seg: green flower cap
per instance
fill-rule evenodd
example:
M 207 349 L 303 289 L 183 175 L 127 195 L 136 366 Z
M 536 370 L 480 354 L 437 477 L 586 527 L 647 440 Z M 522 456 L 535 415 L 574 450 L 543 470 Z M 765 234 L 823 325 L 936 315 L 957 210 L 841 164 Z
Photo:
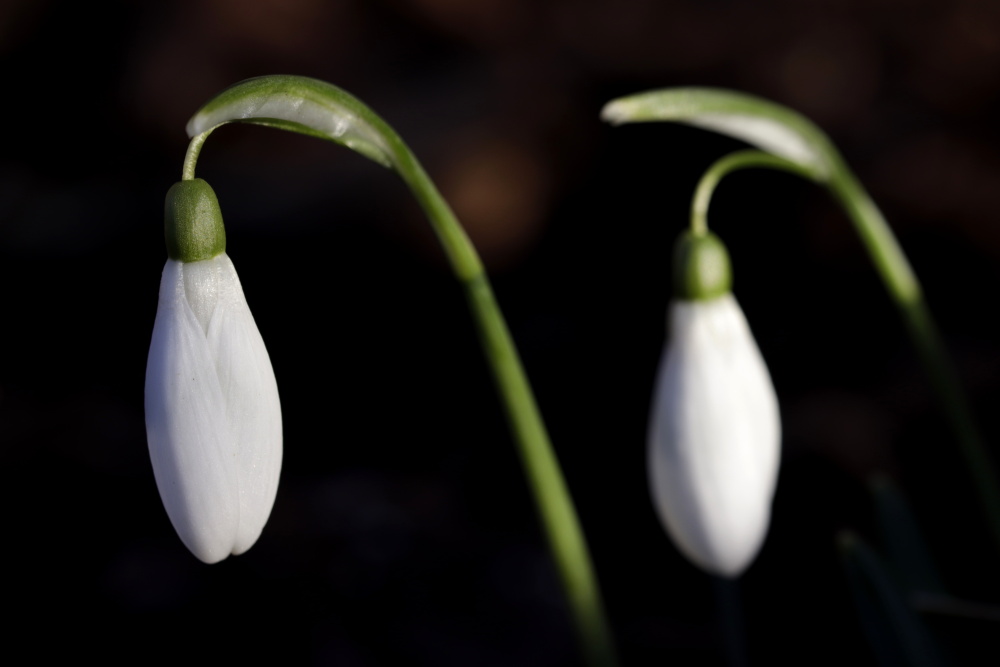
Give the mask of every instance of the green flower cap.
M 731 291 L 732 273 L 728 251 L 719 238 L 711 232 L 697 233 L 685 231 L 679 238 L 675 245 L 673 278 L 674 296 L 684 300 L 709 300 L 723 295 Z
M 217 198 L 212 188 L 203 179 L 193 179 L 175 183 L 167 192 L 165 206 L 165 238 L 169 259 L 185 262 L 191 262 L 210 259 L 224 252 L 226 247 L 226 236 L 221 212 Z

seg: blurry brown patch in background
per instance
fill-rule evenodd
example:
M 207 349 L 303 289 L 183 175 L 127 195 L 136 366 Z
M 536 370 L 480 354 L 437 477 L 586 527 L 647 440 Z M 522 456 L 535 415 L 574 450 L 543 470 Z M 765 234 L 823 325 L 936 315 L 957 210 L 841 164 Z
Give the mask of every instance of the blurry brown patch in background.
M 472 130 L 451 144 L 439 170 L 439 186 L 488 266 L 494 269 L 501 269 L 521 258 L 525 250 L 531 247 L 543 227 L 548 212 L 551 187 L 550 170 L 546 155 L 538 151 L 536 146 L 516 139 L 498 136 L 482 130 Z

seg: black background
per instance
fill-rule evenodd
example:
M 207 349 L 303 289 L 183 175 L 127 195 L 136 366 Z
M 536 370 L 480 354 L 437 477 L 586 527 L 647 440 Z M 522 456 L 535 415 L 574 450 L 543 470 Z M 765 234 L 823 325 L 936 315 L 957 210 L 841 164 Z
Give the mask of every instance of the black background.
M 165 190 L 180 177 L 187 118 L 214 93 L 243 78 L 275 72 L 314 76 L 342 86 L 369 104 L 409 142 L 469 230 L 486 261 L 582 517 L 625 666 L 725 664 L 711 581 L 677 555 L 652 513 L 644 472 L 647 408 L 664 335 L 671 242 L 684 227 L 693 187 L 705 167 L 740 143 L 691 128 L 653 124 L 610 128 L 597 119 L 607 99 L 655 87 L 708 84 L 745 90 L 797 108 L 826 129 L 886 214 L 918 272 L 991 449 L 996 453 L 1000 324 L 995 320 L 1000 199 L 1000 8 L 978 2 L 713 2 L 481 0 L 78 2 L 9 0 L 0 6 L 0 285 L 4 286 L 0 378 L 0 466 L 3 514 L 5 645 L 38 658 L 97 659 L 106 664 L 259 660 L 318 665 L 578 665 L 573 636 L 521 471 L 464 302 L 415 203 L 395 175 L 333 144 L 256 127 L 226 126 L 208 141 L 197 171 L 215 187 L 227 222 L 229 249 L 274 364 L 284 408 L 285 460 L 277 501 L 263 536 L 249 553 L 210 567 L 197 562 L 176 538 L 159 501 L 146 450 L 142 406 L 143 376 L 163 260 L 162 207 Z M 787 175 L 750 171 L 726 179 L 709 219 L 734 257 L 735 290 L 767 360 L 781 401 L 784 433 L 782 467 L 769 540 L 741 583 L 750 664 L 873 664 L 833 546 L 837 531 L 851 529 L 878 545 L 867 481 L 875 472 L 891 475 L 909 496 L 952 593 L 969 601 L 1000 601 L 995 556 L 959 455 L 894 311 L 843 214 L 821 190 Z M 935 617 L 925 619 L 958 656 L 973 665 L 996 624 Z

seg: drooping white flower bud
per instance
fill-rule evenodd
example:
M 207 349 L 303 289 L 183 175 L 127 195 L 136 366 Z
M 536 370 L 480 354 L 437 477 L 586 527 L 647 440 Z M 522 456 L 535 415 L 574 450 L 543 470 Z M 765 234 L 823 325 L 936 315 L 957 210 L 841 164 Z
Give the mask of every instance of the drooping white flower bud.
M 199 179 L 177 183 L 167 195 L 167 244 L 170 257 L 164 268 L 146 373 L 145 402 L 147 437 L 156 483 L 170 519 L 181 540 L 198 559 L 210 564 L 249 549 L 259 537 L 275 500 L 282 456 L 282 426 L 278 393 L 270 360 L 246 301 L 234 266 L 224 251 L 225 241 L 217 199 L 208 184 Z
M 670 305 L 668 341 L 661 359 L 651 411 L 648 447 L 648 469 L 654 504 L 663 523 L 679 550 L 702 569 L 719 576 L 736 577 L 743 572 L 757 555 L 767 533 L 780 455 L 780 423 L 777 399 L 768 371 L 740 308 L 728 288 L 731 281 L 728 256 L 723 245 L 713 234 L 685 235 L 678 245 L 675 278 L 677 297 Z

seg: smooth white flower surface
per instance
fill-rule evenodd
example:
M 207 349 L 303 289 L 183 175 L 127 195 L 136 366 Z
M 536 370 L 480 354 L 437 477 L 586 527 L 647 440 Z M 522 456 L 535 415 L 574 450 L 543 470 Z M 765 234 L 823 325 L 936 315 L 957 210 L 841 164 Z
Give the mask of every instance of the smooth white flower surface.
M 730 294 L 704 301 L 675 301 L 670 305 L 669 338 L 660 364 L 651 415 L 648 446 L 648 467 L 653 500 L 661 520 L 680 551 L 701 568 L 719 576 L 736 577 L 748 567 L 758 552 L 767 533 L 780 456 L 780 422 L 777 400 L 770 376 L 743 314 L 734 297 Z
M 182 541 L 198 559 L 210 564 L 249 549 L 259 537 L 275 500 L 282 459 L 282 426 L 278 392 L 270 360 L 246 301 L 235 268 L 225 252 L 211 259 L 186 263 L 168 259 L 162 275 L 158 307 L 147 365 L 145 396 L 147 439 L 157 485 L 169 518 Z

